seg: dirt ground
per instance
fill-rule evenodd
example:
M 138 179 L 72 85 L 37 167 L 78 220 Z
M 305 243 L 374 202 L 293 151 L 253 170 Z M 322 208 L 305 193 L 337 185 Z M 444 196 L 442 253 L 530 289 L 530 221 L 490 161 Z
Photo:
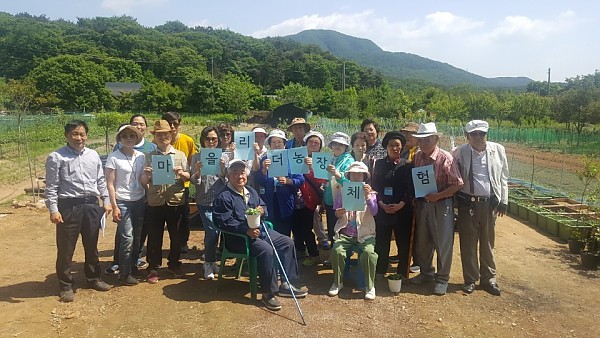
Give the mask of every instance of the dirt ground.
M 223 281 L 222 289 L 217 291 L 217 280 L 203 280 L 199 251 L 193 251 L 185 256 L 183 269 L 187 274 L 184 278 L 174 279 L 162 270 L 159 284 L 142 283 L 132 287 L 116 286 L 108 292 L 101 293 L 85 288 L 82 269 L 83 251 L 80 242 L 75 255 L 75 277 L 79 285 L 74 302 L 67 304 L 58 302 L 58 287 L 54 270 L 55 256 L 55 231 L 46 211 L 2 207 L 0 221 L 0 255 L 3 259 L 0 272 L 0 337 L 75 336 L 119 337 L 140 336 L 347 336 L 482 336 L 495 337 L 518 336 L 592 336 L 600 332 L 600 282 L 598 271 L 588 272 L 580 269 L 578 256 L 569 254 L 566 246 L 509 217 L 500 218 L 497 227 L 497 248 L 498 282 L 503 291 L 502 297 L 494 297 L 481 290 L 467 296 L 460 290 L 462 278 L 458 241 L 455 241 L 454 259 L 448 295 L 441 297 L 432 295 L 432 285 L 403 285 L 401 294 L 389 293 L 386 280 L 376 281 L 377 299 L 372 302 L 363 301 L 363 292 L 351 289 L 355 284 L 350 279 L 338 297 L 330 298 L 326 293 L 332 281 L 332 271 L 322 266 L 301 268 L 303 282 L 310 290 L 309 296 L 300 302 L 307 326 L 303 326 L 292 299 L 281 299 L 283 310 L 273 313 L 251 300 L 247 279 Z M 115 225 L 111 222 L 104 237 L 98 241 L 103 269 L 111 260 Z M 190 243 L 201 247 L 202 229 L 194 229 Z M 116 277 L 103 275 L 107 282 L 117 286 Z M 322 250 L 321 257 L 326 258 L 329 253 Z M 226 275 L 232 276 L 233 271 L 226 268 Z

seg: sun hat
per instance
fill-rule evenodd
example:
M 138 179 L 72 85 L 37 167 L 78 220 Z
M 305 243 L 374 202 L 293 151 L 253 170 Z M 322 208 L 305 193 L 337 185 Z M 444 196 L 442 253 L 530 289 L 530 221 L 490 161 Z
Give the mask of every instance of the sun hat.
M 347 170 L 344 174 L 348 179 L 349 177 L 349 173 L 354 172 L 359 173 L 363 173 L 367 174 L 367 179 L 371 178 L 370 177 L 370 174 L 368 170 L 368 167 L 363 162 L 357 161 L 353 161 L 349 166 Z
M 142 133 L 135 127 L 131 125 L 125 124 L 127 125 L 122 125 L 118 130 L 116 137 L 116 141 L 119 142 L 121 135 L 125 130 L 129 130 L 134 132 L 136 136 L 136 144 L 140 143 L 142 141 L 143 137 Z
M 468 134 L 469 133 L 476 131 L 481 131 L 487 133 L 489 128 L 489 126 L 488 122 L 481 120 L 472 120 L 466 124 L 465 130 Z
M 399 130 L 402 132 L 416 133 L 418 132 L 419 124 L 414 122 L 409 122 L 401 129 Z
M 262 133 L 266 135 L 268 134 L 264 128 L 260 127 L 254 127 L 251 131 L 255 133 Z
M 429 122 L 431 123 L 421 123 L 416 134 L 414 134 L 414 137 L 420 138 L 424 138 L 430 136 L 435 136 L 433 135 L 441 136 L 442 134 L 443 133 L 438 133 L 437 130 L 436 126 L 434 122 Z
M 401 142 L 402 148 L 406 143 L 406 137 L 399 131 L 398 131 L 393 130 L 386 133 L 382 141 L 382 148 L 386 148 L 389 142 L 393 139 L 399 139 Z
M 270 139 L 273 137 L 278 137 L 284 140 L 285 143 L 287 140 L 285 133 L 285 132 L 279 129 L 273 129 L 268 135 L 265 141 L 268 144 L 270 144 Z
M 152 129 L 150 132 L 152 134 L 163 132 L 171 132 L 171 127 L 169 123 L 165 120 L 159 120 L 154 123 L 153 131 Z
M 292 131 L 292 127 L 295 125 L 303 125 L 304 127 L 305 133 L 309 132 L 311 128 L 311 127 L 309 123 L 307 123 L 305 119 L 300 117 L 297 117 L 293 119 L 291 123 L 287 129 L 287 131 Z
M 306 144 L 309 138 L 313 137 L 315 136 L 319 138 L 321 142 L 321 146 L 322 148 L 325 142 L 324 137 L 321 133 L 317 131 L 311 130 L 304 136 L 303 141 Z
M 334 142 L 345 145 L 345 146 L 350 147 L 350 137 L 346 134 L 342 132 L 335 132 L 332 136 L 332 138 L 328 145 L 331 148 L 333 142 Z

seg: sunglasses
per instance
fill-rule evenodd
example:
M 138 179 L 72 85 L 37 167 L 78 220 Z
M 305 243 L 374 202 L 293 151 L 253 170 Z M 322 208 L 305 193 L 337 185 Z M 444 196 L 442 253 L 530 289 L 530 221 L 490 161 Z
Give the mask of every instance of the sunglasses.
M 481 131 L 474 131 L 468 134 L 472 136 L 477 136 L 482 137 L 486 135 L 488 133 Z
M 175 127 L 175 128 L 179 126 L 180 124 L 180 123 L 173 121 L 175 122 L 169 122 L 169 124 L 171 127 Z
M 216 137 L 205 137 L 205 141 L 210 142 L 217 142 L 218 140 L 218 138 Z
M 137 138 L 137 135 L 132 133 L 128 133 L 124 134 L 121 134 L 120 138 L 125 139 L 131 139 L 129 138 L 133 139 Z

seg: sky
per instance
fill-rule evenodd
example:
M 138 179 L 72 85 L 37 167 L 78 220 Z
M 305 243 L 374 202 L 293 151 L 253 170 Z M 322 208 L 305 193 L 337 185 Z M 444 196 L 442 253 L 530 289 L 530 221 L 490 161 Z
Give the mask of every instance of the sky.
M 82 0 L 78 1 L 58 0 L 0 0 L 0 11 L 14 14 L 25 12 L 34 15 L 45 15 L 51 19 L 63 19 L 75 22 L 79 18 L 84 18 L 126 15 L 133 17 L 143 26 L 154 27 L 169 21 L 179 21 L 189 26 L 211 26 L 258 38 L 269 36 L 285 36 L 309 29 L 327 29 L 370 40 L 386 51 L 411 53 L 460 68 L 485 77 L 514 76 L 525 76 L 537 81 L 547 81 L 549 68 L 552 82 L 561 82 L 570 77 L 591 74 L 600 68 L 600 40 L 597 36 L 597 27 L 600 22 L 600 2 L 589 0 L 560 1 L 556 0 L 487 0 L 423 0 L 419 1 L 387 0 L 318 0 L 291 1 L 259 0 L 250 1 L 154 0 Z

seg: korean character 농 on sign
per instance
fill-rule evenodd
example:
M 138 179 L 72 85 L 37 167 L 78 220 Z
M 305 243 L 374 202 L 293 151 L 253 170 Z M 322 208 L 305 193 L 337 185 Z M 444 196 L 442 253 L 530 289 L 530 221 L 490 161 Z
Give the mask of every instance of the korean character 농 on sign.
M 292 158 L 296 163 L 300 164 L 300 163 L 304 162 L 304 157 L 302 153 L 294 152 Z

